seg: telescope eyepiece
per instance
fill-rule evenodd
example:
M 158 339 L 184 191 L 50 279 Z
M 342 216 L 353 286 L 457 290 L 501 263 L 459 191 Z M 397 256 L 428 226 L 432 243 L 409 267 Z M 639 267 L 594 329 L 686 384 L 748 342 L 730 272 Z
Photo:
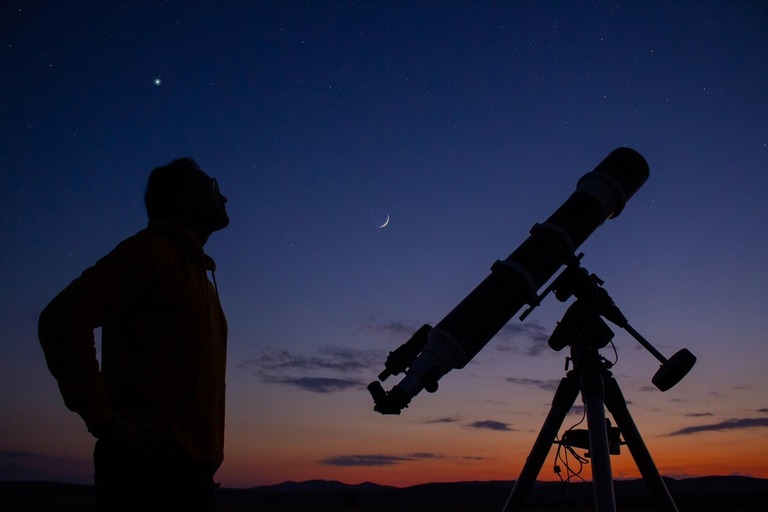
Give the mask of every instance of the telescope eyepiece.
M 384 414 L 394 414 L 399 415 L 403 409 L 407 407 L 410 399 L 407 393 L 399 386 L 395 386 L 391 391 L 386 392 L 379 381 L 375 381 L 369 384 L 367 388 L 374 400 L 374 411 Z

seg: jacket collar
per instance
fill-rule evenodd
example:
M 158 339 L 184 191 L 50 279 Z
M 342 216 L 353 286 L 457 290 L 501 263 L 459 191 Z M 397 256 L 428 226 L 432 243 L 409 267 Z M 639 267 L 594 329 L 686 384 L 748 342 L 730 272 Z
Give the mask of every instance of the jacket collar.
M 215 271 L 216 266 L 214 260 L 204 252 L 203 247 L 190 231 L 179 224 L 173 221 L 165 219 L 154 219 L 149 221 L 146 231 L 159 236 L 167 240 L 173 245 L 180 249 L 184 253 L 199 267 L 203 270 Z

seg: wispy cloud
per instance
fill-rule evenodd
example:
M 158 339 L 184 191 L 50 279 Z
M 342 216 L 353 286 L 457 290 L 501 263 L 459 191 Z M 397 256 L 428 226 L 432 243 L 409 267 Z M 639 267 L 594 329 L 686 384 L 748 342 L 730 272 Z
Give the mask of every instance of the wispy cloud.
M 559 384 L 561 379 L 549 379 L 543 380 L 539 379 L 519 378 L 513 378 L 511 377 L 506 379 L 506 381 L 511 383 L 516 384 L 527 386 L 536 387 L 545 390 L 556 390 Z
M 520 323 L 511 322 L 502 328 L 495 338 L 499 341 L 495 345 L 497 350 L 527 356 L 538 356 L 544 352 L 551 350 L 547 344 L 550 334 L 547 328 L 536 322 Z
M 316 354 L 309 355 L 285 350 L 281 351 L 266 352 L 257 357 L 241 362 L 238 366 L 243 369 L 250 370 L 263 382 L 294 387 L 307 391 L 319 393 L 330 393 L 363 386 L 365 381 L 350 375 L 383 365 L 386 356 L 383 351 L 356 349 L 334 345 L 328 345 L 319 349 Z
M 457 416 L 452 416 L 454 417 L 445 417 L 427 421 L 425 423 L 429 424 L 452 423 L 458 422 L 461 418 Z
M 354 467 L 358 466 L 369 467 L 389 466 L 413 460 L 413 458 L 405 456 L 398 456 L 378 454 L 368 454 L 366 455 L 343 455 L 331 457 L 321 460 L 320 463 L 333 466 Z
M 362 388 L 365 384 L 362 380 L 352 379 L 342 379 L 323 377 L 281 377 L 265 375 L 260 378 L 264 382 L 274 384 L 280 384 L 299 388 L 307 391 L 324 394 L 340 391 L 352 388 Z
M 388 321 L 384 321 L 376 319 L 370 319 L 367 323 L 362 326 L 361 331 L 368 333 L 381 334 L 389 340 L 390 339 L 404 343 L 423 325 L 416 322 Z
M 285 350 L 262 354 L 261 356 L 244 361 L 239 366 L 243 368 L 255 367 L 263 371 L 281 372 L 287 370 L 299 370 L 303 371 L 322 370 L 329 370 L 341 373 L 348 373 L 370 368 L 381 362 L 382 351 L 355 349 L 333 345 L 328 345 L 319 349 L 319 353 L 315 355 L 305 355 Z
M 340 455 L 326 458 L 319 461 L 321 464 L 334 466 L 351 467 L 382 467 L 427 460 L 455 460 L 474 461 L 485 460 L 481 457 L 465 456 L 459 457 L 447 456 L 429 452 L 422 452 L 403 455 L 369 454 Z
M 709 417 L 713 416 L 713 413 L 708 412 L 705 412 L 701 413 L 690 413 L 684 415 L 687 417 Z
M 751 428 L 763 428 L 768 427 L 768 418 L 743 418 L 741 419 L 730 419 L 719 423 L 687 427 L 671 433 L 667 434 L 668 436 L 689 435 L 704 432 L 735 430 L 739 430 Z
M 482 421 L 476 421 L 466 426 L 471 428 L 480 429 L 509 432 L 514 431 L 509 424 L 493 420 L 486 420 Z

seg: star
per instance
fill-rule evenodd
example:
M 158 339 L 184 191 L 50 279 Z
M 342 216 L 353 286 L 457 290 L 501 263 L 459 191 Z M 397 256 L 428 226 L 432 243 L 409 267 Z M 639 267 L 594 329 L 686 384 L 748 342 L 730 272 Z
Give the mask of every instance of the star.
M 156 77 L 153 82 L 155 86 L 160 86 L 162 82 L 160 78 L 161 77 Z

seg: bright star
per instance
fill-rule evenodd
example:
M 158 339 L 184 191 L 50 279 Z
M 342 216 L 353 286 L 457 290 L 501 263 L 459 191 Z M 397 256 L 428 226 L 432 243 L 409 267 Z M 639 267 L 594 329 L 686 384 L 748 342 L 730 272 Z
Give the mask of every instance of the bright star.
M 162 83 L 160 78 L 158 77 L 154 79 L 154 85 L 158 86 Z

